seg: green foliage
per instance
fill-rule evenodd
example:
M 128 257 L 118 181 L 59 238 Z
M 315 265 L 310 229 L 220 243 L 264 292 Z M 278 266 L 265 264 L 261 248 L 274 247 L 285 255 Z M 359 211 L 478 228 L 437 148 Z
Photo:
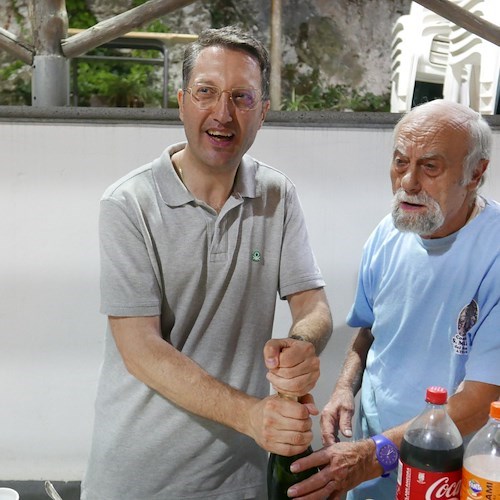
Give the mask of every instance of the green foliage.
M 324 84 L 320 81 L 318 69 L 299 75 L 294 65 L 285 66 L 283 71 L 285 94 L 281 108 L 288 111 L 334 110 L 339 111 L 390 111 L 390 94 L 378 95 L 360 89 L 352 88 L 346 85 L 332 85 Z
M 76 60 L 77 70 L 78 106 L 102 105 L 122 107 L 133 106 L 141 107 L 145 106 L 154 107 L 161 106 L 162 98 L 162 72 L 158 67 L 147 63 L 134 63 L 126 61 L 127 57 L 150 59 L 158 57 L 158 50 L 142 50 L 98 48 L 88 55 L 110 57 L 123 57 L 123 61 L 117 60 L 111 60 L 107 62 L 86 60 Z M 97 20 L 88 8 L 84 0 L 67 0 L 66 4 L 70 27 L 85 29 L 97 24 Z M 142 31 L 157 32 L 169 32 L 169 28 L 157 19 L 147 25 Z M 136 7 L 142 4 L 147 0 L 134 0 L 132 7 Z
M 5 64 L 0 67 L 0 81 L 3 82 L 0 91 L 0 105 L 31 105 L 31 77 L 29 67 L 19 60 L 14 62 Z
M 78 67 L 78 106 L 89 106 L 97 102 L 101 105 L 123 107 L 161 106 L 161 83 L 155 68 L 149 65 L 126 63 L 118 61 L 114 64 L 99 62 L 93 62 L 81 61 Z
M 84 29 L 92 26 L 97 23 L 97 20 L 87 6 L 85 0 L 66 0 L 66 8 L 68 15 L 69 26 L 72 28 Z

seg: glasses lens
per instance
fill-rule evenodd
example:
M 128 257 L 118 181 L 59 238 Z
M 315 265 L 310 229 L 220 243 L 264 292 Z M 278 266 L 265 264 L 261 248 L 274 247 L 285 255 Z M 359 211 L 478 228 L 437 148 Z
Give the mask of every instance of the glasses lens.
M 255 89 L 249 88 L 236 88 L 231 91 L 231 98 L 236 107 L 243 110 L 249 110 L 254 109 L 257 104 L 258 100 L 258 93 Z
M 192 99 L 199 107 L 203 109 L 207 109 L 211 107 L 217 103 L 220 93 L 219 89 L 216 87 L 207 85 L 199 84 L 195 84 L 191 89 L 191 93 Z
M 208 109 L 216 105 L 222 92 L 230 92 L 228 91 L 221 91 L 218 87 L 204 84 L 194 84 L 189 90 L 191 94 L 192 101 L 201 109 Z M 253 109 L 257 106 L 259 98 L 259 91 L 252 88 L 235 88 L 231 90 L 231 99 L 236 107 L 241 110 L 249 110 Z

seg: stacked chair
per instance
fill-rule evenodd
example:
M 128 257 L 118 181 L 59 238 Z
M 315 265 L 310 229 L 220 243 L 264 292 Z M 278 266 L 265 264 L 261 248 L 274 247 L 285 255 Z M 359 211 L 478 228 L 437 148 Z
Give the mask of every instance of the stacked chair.
M 393 28 L 391 54 L 392 61 L 391 112 L 401 113 L 407 111 L 416 104 L 436 97 L 440 97 L 467 105 L 483 114 L 495 114 L 498 110 L 498 103 L 500 64 L 500 47 L 493 44 L 469 32 L 412 1 L 409 14 L 400 17 Z M 497 25 L 500 20 L 500 0 L 452 0 L 461 7 Z M 418 91 L 423 85 L 428 93 Z

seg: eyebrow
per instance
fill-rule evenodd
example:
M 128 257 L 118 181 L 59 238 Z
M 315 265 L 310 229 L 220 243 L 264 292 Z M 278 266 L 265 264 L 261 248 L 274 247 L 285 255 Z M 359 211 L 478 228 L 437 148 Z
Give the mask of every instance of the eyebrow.
M 435 152 L 430 152 L 425 154 L 418 158 L 419 161 L 426 160 L 446 160 L 445 156 L 439 153 Z M 393 158 L 397 156 L 408 157 L 408 156 L 405 152 L 401 151 L 397 148 L 395 148 L 393 154 Z

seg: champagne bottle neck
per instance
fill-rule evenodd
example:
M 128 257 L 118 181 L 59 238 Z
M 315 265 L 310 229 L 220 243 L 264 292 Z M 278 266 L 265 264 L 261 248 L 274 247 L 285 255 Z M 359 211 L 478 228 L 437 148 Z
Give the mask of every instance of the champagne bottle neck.
M 281 398 L 293 401 L 298 402 L 299 398 L 296 396 L 291 395 L 278 392 L 279 397 L 281 397 Z

